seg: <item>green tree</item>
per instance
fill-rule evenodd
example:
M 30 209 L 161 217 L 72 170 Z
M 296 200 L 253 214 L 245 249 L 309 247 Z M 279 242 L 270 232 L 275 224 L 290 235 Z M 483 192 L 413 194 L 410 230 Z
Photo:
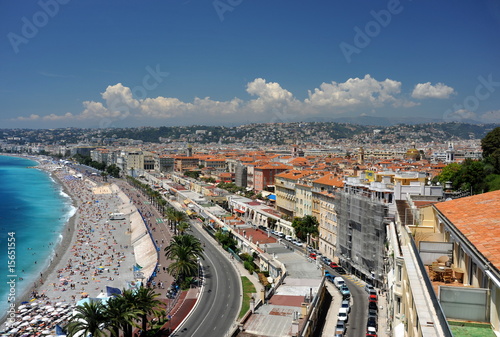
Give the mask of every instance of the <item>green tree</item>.
M 82 334 L 85 336 L 90 335 L 94 337 L 106 336 L 105 328 L 107 321 L 104 308 L 100 301 L 94 301 L 90 301 L 78 306 L 75 308 L 76 313 L 70 320 L 68 326 L 68 336 L 72 337 L 78 334 Z
M 180 235 L 184 235 L 189 229 L 190 231 L 190 224 L 187 222 L 181 222 L 177 227 Z
M 124 335 L 126 335 L 128 331 L 132 332 L 132 326 L 135 326 L 135 321 L 139 318 L 140 310 L 132 306 L 132 304 L 127 301 L 127 297 L 121 295 L 119 296 L 113 297 L 108 300 L 105 307 L 105 317 L 108 324 L 107 328 L 110 332 L 112 337 L 120 337 L 119 331 L 124 330 Z M 130 292 L 130 298 L 132 298 L 132 290 L 124 290 L 123 294 L 124 292 Z
M 472 190 L 472 194 L 481 193 L 485 189 L 485 185 L 484 181 L 485 177 L 484 170 L 484 162 L 470 159 L 466 159 L 460 166 L 460 169 L 453 182 L 453 186 L 457 189 L 467 191 Z
M 296 236 L 305 242 L 307 239 L 307 233 L 313 237 L 317 237 L 319 233 L 318 228 L 319 224 L 316 218 L 310 215 L 307 215 L 301 218 L 299 217 L 295 217 L 292 223 L 292 227 L 294 228 Z
M 483 157 L 487 157 L 492 155 L 494 153 L 499 149 L 500 149 L 500 127 L 496 127 L 496 128 L 489 132 L 481 141 L 481 146 L 483 150 Z
M 461 165 L 457 163 L 451 163 L 444 167 L 441 172 L 434 180 L 435 182 L 439 182 L 443 187 L 447 181 L 450 181 L 455 182 L 458 174 L 461 168 Z
M 180 281 L 181 285 L 186 286 L 185 282 L 186 278 L 196 276 L 198 273 L 198 258 L 203 258 L 203 249 L 200 240 L 190 234 L 186 234 L 184 235 L 178 235 L 173 237 L 171 243 L 164 249 L 166 258 L 173 260 L 173 261 L 167 268 L 168 272 L 173 276 Z
M 165 311 L 157 309 L 162 305 L 162 302 L 156 299 L 159 295 L 149 288 L 141 287 L 134 294 L 135 301 L 134 302 L 134 306 L 139 310 L 139 314 L 141 318 L 142 322 L 142 331 L 147 331 L 148 316 L 154 316 L 158 318 L 165 315 Z

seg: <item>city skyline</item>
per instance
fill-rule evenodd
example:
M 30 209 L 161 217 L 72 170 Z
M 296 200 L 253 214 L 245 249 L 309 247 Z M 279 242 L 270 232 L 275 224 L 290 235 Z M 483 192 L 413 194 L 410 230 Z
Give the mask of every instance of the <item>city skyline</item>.
M 471 3 L 464 1 L 427 2 L 397 1 L 343 3 L 288 1 L 271 2 L 217 0 L 205 3 L 191 1 L 142 3 L 113 1 L 80 3 L 67 0 L 43 0 L 29 4 L 2 1 L 0 52 L 4 61 L 0 73 L 0 124 L 5 128 L 109 127 L 242 124 L 256 122 L 292 122 L 304 120 L 330 120 L 347 117 L 417 118 L 450 121 L 500 122 L 500 78 L 498 57 L 500 49 L 500 4 L 488 0 Z

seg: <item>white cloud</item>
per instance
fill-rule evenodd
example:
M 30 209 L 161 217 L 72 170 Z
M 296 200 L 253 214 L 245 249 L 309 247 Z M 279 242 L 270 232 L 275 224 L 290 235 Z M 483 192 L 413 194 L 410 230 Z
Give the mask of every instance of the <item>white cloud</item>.
M 366 74 L 363 78 L 351 78 L 343 82 L 322 83 L 319 88 L 309 91 L 308 97 L 302 101 L 295 98 L 291 92 L 283 88 L 276 82 L 269 82 L 262 78 L 257 78 L 247 83 L 246 90 L 254 98 L 244 101 L 236 97 L 230 100 L 222 101 L 215 100 L 209 97 L 201 98 L 195 97 L 192 102 L 185 102 L 177 98 L 160 96 L 151 98 L 135 99 L 131 89 L 119 83 L 107 87 L 105 91 L 101 93 L 102 101 L 83 101 L 83 112 L 77 114 L 68 113 L 61 115 L 51 114 L 43 117 L 34 114 L 28 117 L 20 117 L 16 120 L 29 121 L 40 119 L 55 121 L 84 121 L 92 123 L 100 123 L 104 120 L 111 122 L 128 118 L 134 118 L 142 121 L 167 119 L 197 123 L 201 121 L 210 122 L 260 121 L 264 120 L 285 122 L 298 120 L 305 116 L 324 114 L 332 115 L 350 111 L 388 106 L 399 108 L 408 108 L 420 104 L 406 99 L 401 94 L 401 82 L 389 79 L 379 81 Z
M 29 115 L 31 116 L 25 117 L 21 116 L 16 118 L 17 120 L 26 121 L 30 121 L 37 120 L 41 118 L 40 115 L 34 114 Z
M 484 113 L 480 116 L 480 120 L 486 123 L 500 123 L 500 110 L 495 110 Z
M 464 120 L 465 119 L 470 119 L 475 120 L 477 117 L 476 113 L 473 112 L 465 109 L 461 109 L 459 110 L 453 111 L 449 110 L 445 112 L 444 118 L 446 122 L 453 122 L 451 121 L 459 122 Z
M 432 98 L 443 99 L 449 98 L 449 96 L 455 93 L 453 88 L 446 85 L 442 83 L 437 83 L 436 85 L 432 85 L 430 81 L 425 83 L 418 83 L 415 87 L 412 93 L 412 97 L 418 99 Z
M 322 83 L 319 88 L 314 89 L 314 92 L 309 91 L 309 97 L 304 102 L 313 106 L 326 107 L 344 107 L 366 105 L 382 106 L 385 103 L 395 103 L 399 100 L 394 96 L 400 93 L 401 89 L 401 82 L 388 79 L 382 81 L 378 81 L 367 74 L 364 78 L 351 78 L 343 83 L 331 82 L 333 83 Z

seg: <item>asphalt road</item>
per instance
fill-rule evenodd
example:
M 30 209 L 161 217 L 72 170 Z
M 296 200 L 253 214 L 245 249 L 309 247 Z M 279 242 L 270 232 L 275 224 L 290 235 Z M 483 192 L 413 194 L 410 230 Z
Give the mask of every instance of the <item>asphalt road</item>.
M 367 309 L 368 305 L 368 296 L 363 287 L 356 284 L 344 275 L 339 274 L 331 268 L 325 266 L 326 270 L 327 270 L 333 275 L 342 277 L 348 287 L 351 294 L 351 311 L 349 315 L 349 319 L 346 333 L 346 337 L 362 337 L 366 336 Z
M 235 321 L 239 312 L 241 300 L 241 281 L 239 276 L 231 263 L 215 245 L 213 240 L 208 241 L 199 231 L 196 227 L 198 225 L 192 224 L 191 229 L 194 236 L 198 237 L 205 246 L 205 259 L 202 261 L 204 273 L 204 283 L 203 292 L 195 309 L 186 321 L 178 327 L 177 332 L 171 336 L 225 336 Z

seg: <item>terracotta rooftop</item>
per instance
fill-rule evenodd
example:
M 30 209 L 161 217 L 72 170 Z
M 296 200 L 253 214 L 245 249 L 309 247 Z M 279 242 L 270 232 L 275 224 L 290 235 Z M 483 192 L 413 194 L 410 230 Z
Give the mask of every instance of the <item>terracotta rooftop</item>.
M 500 190 L 493 192 L 457 199 L 436 204 L 434 207 L 452 223 L 497 269 L 500 269 Z

